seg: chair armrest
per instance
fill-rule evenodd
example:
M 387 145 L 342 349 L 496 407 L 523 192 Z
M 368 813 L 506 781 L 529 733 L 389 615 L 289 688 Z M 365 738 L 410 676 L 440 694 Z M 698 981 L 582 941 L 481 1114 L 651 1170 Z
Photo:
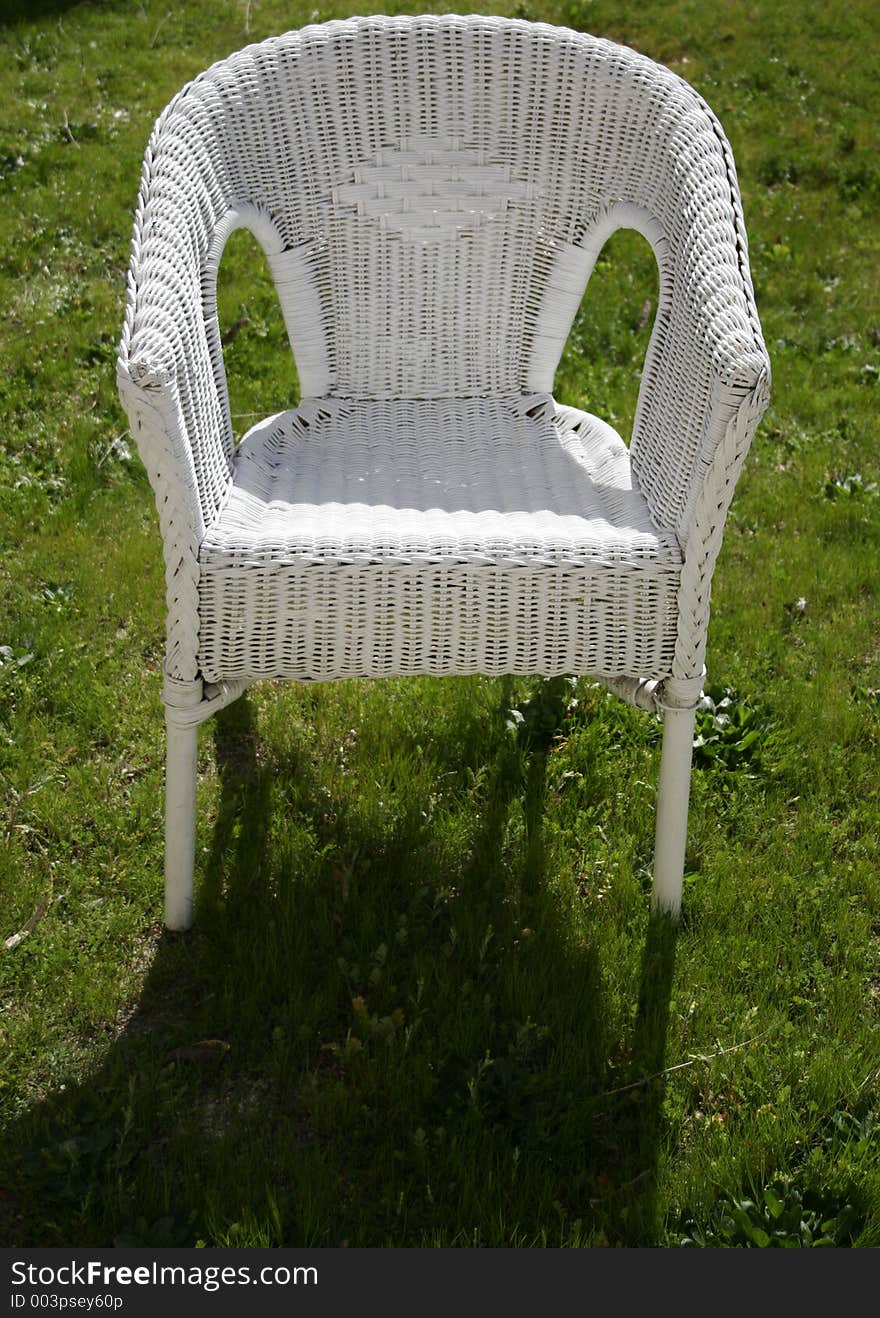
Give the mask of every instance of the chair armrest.
M 125 361 L 121 355 L 117 362 L 117 384 L 121 401 L 129 419 L 132 434 L 154 491 L 161 522 L 165 522 L 169 503 L 176 509 L 175 523 L 179 528 L 186 527 L 187 538 L 196 552 L 210 521 L 199 488 L 191 441 L 183 414 L 179 388 L 175 374 L 170 368 L 134 361 Z
M 166 500 L 171 483 L 176 487 L 175 500 L 187 513 L 196 543 L 200 543 L 224 501 L 231 477 L 233 441 L 217 326 L 206 325 L 197 278 L 168 289 L 157 285 L 162 275 L 147 258 L 130 274 L 130 306 L 117 363 L 117 381 L 121 400 L 131 421 L 132 433 L 158 499 Z M 157 308 L 154 301 L 161 296 L 162 304 Z
M 732 495 L 752 438 L 769 400 L 771 370 L 754 299 L 739 189 L 731 149 L 717 119 L 702 99 L 690 91 L 691 104 L 674 153 L 670 153 L 671 182 L 664 214 L 653 216 L 649 231 L 637 224 L 653 244 L 660 273 L 659 305 L 643 374 L 630 451 L 633 472 L 658 527 L 676 532 L 684 557 L 679 605 L 679 634 L 673 676 L 695 682 L 702 671 L 708 621 L 711 580 Z
M 167 677 L 192 683 L 197 677 L 198 597 L 198 550 L 206 529 L 205 512 L 180 401 L 180 392 L 174 374 L 168 370 L 120 359 L 117 366 L 117 381 L 122 402 L 154 492 L 164 550 L 168 621 L 164 670 Z
M 190 683 L 197 678 L 199 546 L 225 499 L 231 480 L 231 431 L 217 395 L 201 305 L 178 288 L 176 303 L 165 292 L 165 304 L 155 309 L 155 279 L 148 261 L 141 264 L 136 242 L 129 282 L 129 299 L 124 333 L 117 362 L 117 385 L 136 443 L 154 492 L 164 549 L 168 619 L 165 665 L 166 678 Z M 179 334 L 160 334 L 159 316 L 191 329 L 190 344 Z
M 215 302 L 217 228 L 228 209 L 227 199 L 207 169 L 212 159 L 210 118 L 186 88 L 171 102 L 156 123 L 145 153 L 134 222 L 124 324 L 116 372 L 122 401 L 132 421 L 132 430 L 158 500 L 165 500 L 172 484 L 175 488 L 174 501 L 187 515 L 195 541 L 199 544 L 224 500 L 231 476 L 233 440 Z
M 184 89 L 158 120 L 145 154 L 134 224 L 124 325 L 117 363 L 117 381 L 122 402 L 154 492 L 164 544 L 168 613 L 167 677 L 191 682 L 197 675 L 198 599 L 198 549 L 224 502 L 231 482 L 233 442 L 221 348 L 209 280 L 216 277 L 216 262 L 211 260 L 218 220 L 228 209 L 224 195 L 208 181 L 204 164 L 209 126 Z
M 672 176 L 666 213 L 648 236 L 654 246 L 660 277 L 658 312 L 646 357 L 631 445 L 632 468 L 658 525 L 675 531 L 684 545 L 695 528 L 695 510 L 707 480 L 719 478 L 715 455 L 727 436 L 729 425 L 743 403 L 754 422 L 739 432 L 743 448 L 726 463 L 729 489 L 722 516 L 726 513 L 736 476 L 769 395 L 770 365 L 755 304 L 740 195 L 731 149 L 717 119 L 704 101 L 691 91 L 692 103 L 677 155 L 670 162 Z
M 697 507 L 706 490 L 719 482 L 727 491 L 722 513 L 723 522 L 741 465 L 769 399 L 771 368 L 754 309 L 748 270 L 738 277 L 730 265 L 713 265 L 711 254 L 699 254 L 706 278 L 715 282 L 712 290 L 696 288 L 690 296 L 664 294 L 661 275 L 660 308 L 645 363 L 631 442 L 632 469 L 658 526 L 674 531 L 684 546 L 698 525 Z M 736 447 L 730 448 L 731 425 L 738 416 Z M 744 261 L 743 249 L 736 254 Z

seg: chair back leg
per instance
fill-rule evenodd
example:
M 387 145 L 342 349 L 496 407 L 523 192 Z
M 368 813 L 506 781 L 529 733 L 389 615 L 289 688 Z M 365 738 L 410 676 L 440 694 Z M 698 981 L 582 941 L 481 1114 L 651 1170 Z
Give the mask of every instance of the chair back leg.
M 193 886 L 196 822 L 197 744 L 197 725 L 182 726 L 167 718 L 166 801 L 165 904 L 165 926 L 171 930 L 186 930 L 192 925 Z
M 693 737 L 696 708 L 665 709 L 660 775 L 657 806 L 653 906 L 655 910 L 665 911 L 677 918 L 680 911 L 686 843 Z

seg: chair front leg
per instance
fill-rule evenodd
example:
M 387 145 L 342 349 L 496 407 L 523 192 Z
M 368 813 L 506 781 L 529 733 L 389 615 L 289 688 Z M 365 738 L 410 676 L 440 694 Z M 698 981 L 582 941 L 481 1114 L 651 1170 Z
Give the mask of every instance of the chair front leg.
M 686 844 L 695 707 L 676 709 L 666 707 L 663 716 L 664 724 L 657 806 L 653 904 L 655 910 L 664 911 L 677 918 L 680 912 Z
M 165 893 L 165 924 L 169 930 L 187 930 L 192 924 L 194 859 L 195 855 L 197 759 L 198 725 L 183 726 L 167 718 Z

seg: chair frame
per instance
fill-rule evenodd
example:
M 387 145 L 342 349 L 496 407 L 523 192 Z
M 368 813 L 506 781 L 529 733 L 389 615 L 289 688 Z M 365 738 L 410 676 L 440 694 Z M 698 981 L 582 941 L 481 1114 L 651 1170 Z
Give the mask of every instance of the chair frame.
M 687 488 L 672 509 L 664 470 L 649 474 L 654 432 L 688 429 L 687 402 L 663 402 L 662 372 L 689 344 L 674 341 L 667 304 L 665 330 L 656 330 L 648 353 L 631 449 L 653 515 L 675 530 L 683 551 L 674 652 L 667 670 L 646 677 L 638 672 L 593 673 L 620 697 L 663 718 L 663 736 L 657 805 L 653 906 L 677 918 L 681 904 L 695 713 L 702 692 L 711 582 L 731 496 L 754 432 L 769 400 L 770 368 L 754 303 L 740 198 L 730 146 L 711 111 L 682 80 L 630 51 L 582 35 L 516 20 L 451 17 L 435 18 L 356 19 L 320 25 L 275 41 L 330 41 L 370 33 L 406 34 L 421 25 L 425 31 L 483 32 L 489 28 L 545 41 L 592 43 L 602 54 L 636 63 L 641 77 L 658 77 L 707 131 L 713 152 L 712 169 L 725 171 L 730 193 L 721 215 L 708 214 L 704 225 L 723 231 L 711 251 L 695 242 L 692 330 L 700 342 L 699 410 Z M 167 726 L 165 924 L 172 930 L 185 930 L 192 922 L 195 843 L 198 725 L 243 693 L 252 677 L 208 681 L 199 668 L 199 550 L 229 491 L 229 467 L 205 465 L 203 453 L 214 442 L 231 453 L 231 431 L 215 305 L 211 298 L 224 245 L 230 231 L 245 224 L 260 238 L 277 276 L 285 254 L 264 210 L 239 200 L 213 229 L 201 260 L 201 304 L 185 305 L 154 292 L 147 230 L 164 144 L 189 89 L 204 89 L 225 60 L 184 89 L 160 116 L 146 152 L 134 232 L 126 318 L 117 371 L 120 394 L 155 492 L 165 552 L 168 623 L 163 692 Z M 608 235 L 619 227 L 638 229 L 652 244 L 661 274 L 661 305 L 672 296 L 664 282 L 669 260 L 669 235 L 648 210 L 623 196 L 607 206 L 583 244 L 583 283 Z M 188 317 L 184 330 L 208 343 L 216 393 L 208 401 L 189 387 L 180 321 Z M 240 60 L 271 42 L 229 58 Z M 551 384 L 555 357 L 546 364 Z M 581 297 L 570 307 L 569 325 Z

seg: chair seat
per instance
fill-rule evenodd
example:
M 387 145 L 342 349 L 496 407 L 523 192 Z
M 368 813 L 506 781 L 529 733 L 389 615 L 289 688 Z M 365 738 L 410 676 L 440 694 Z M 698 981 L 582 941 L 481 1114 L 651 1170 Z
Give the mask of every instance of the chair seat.
M 253 428 L 238 446 L 230 495 L 200 548 L 200 665 L 207 680 L 266 677 L 318 678 L 432 672 L 565 672 L 661 677 L 668 673 L 674 639 L 681 552 L 676 536 L 653 526 L 644 497 L 632 481 L 627 446 L 609 425 L 586 413 L 558 405 L 547 394 L 488 400 L 310 400 Z

